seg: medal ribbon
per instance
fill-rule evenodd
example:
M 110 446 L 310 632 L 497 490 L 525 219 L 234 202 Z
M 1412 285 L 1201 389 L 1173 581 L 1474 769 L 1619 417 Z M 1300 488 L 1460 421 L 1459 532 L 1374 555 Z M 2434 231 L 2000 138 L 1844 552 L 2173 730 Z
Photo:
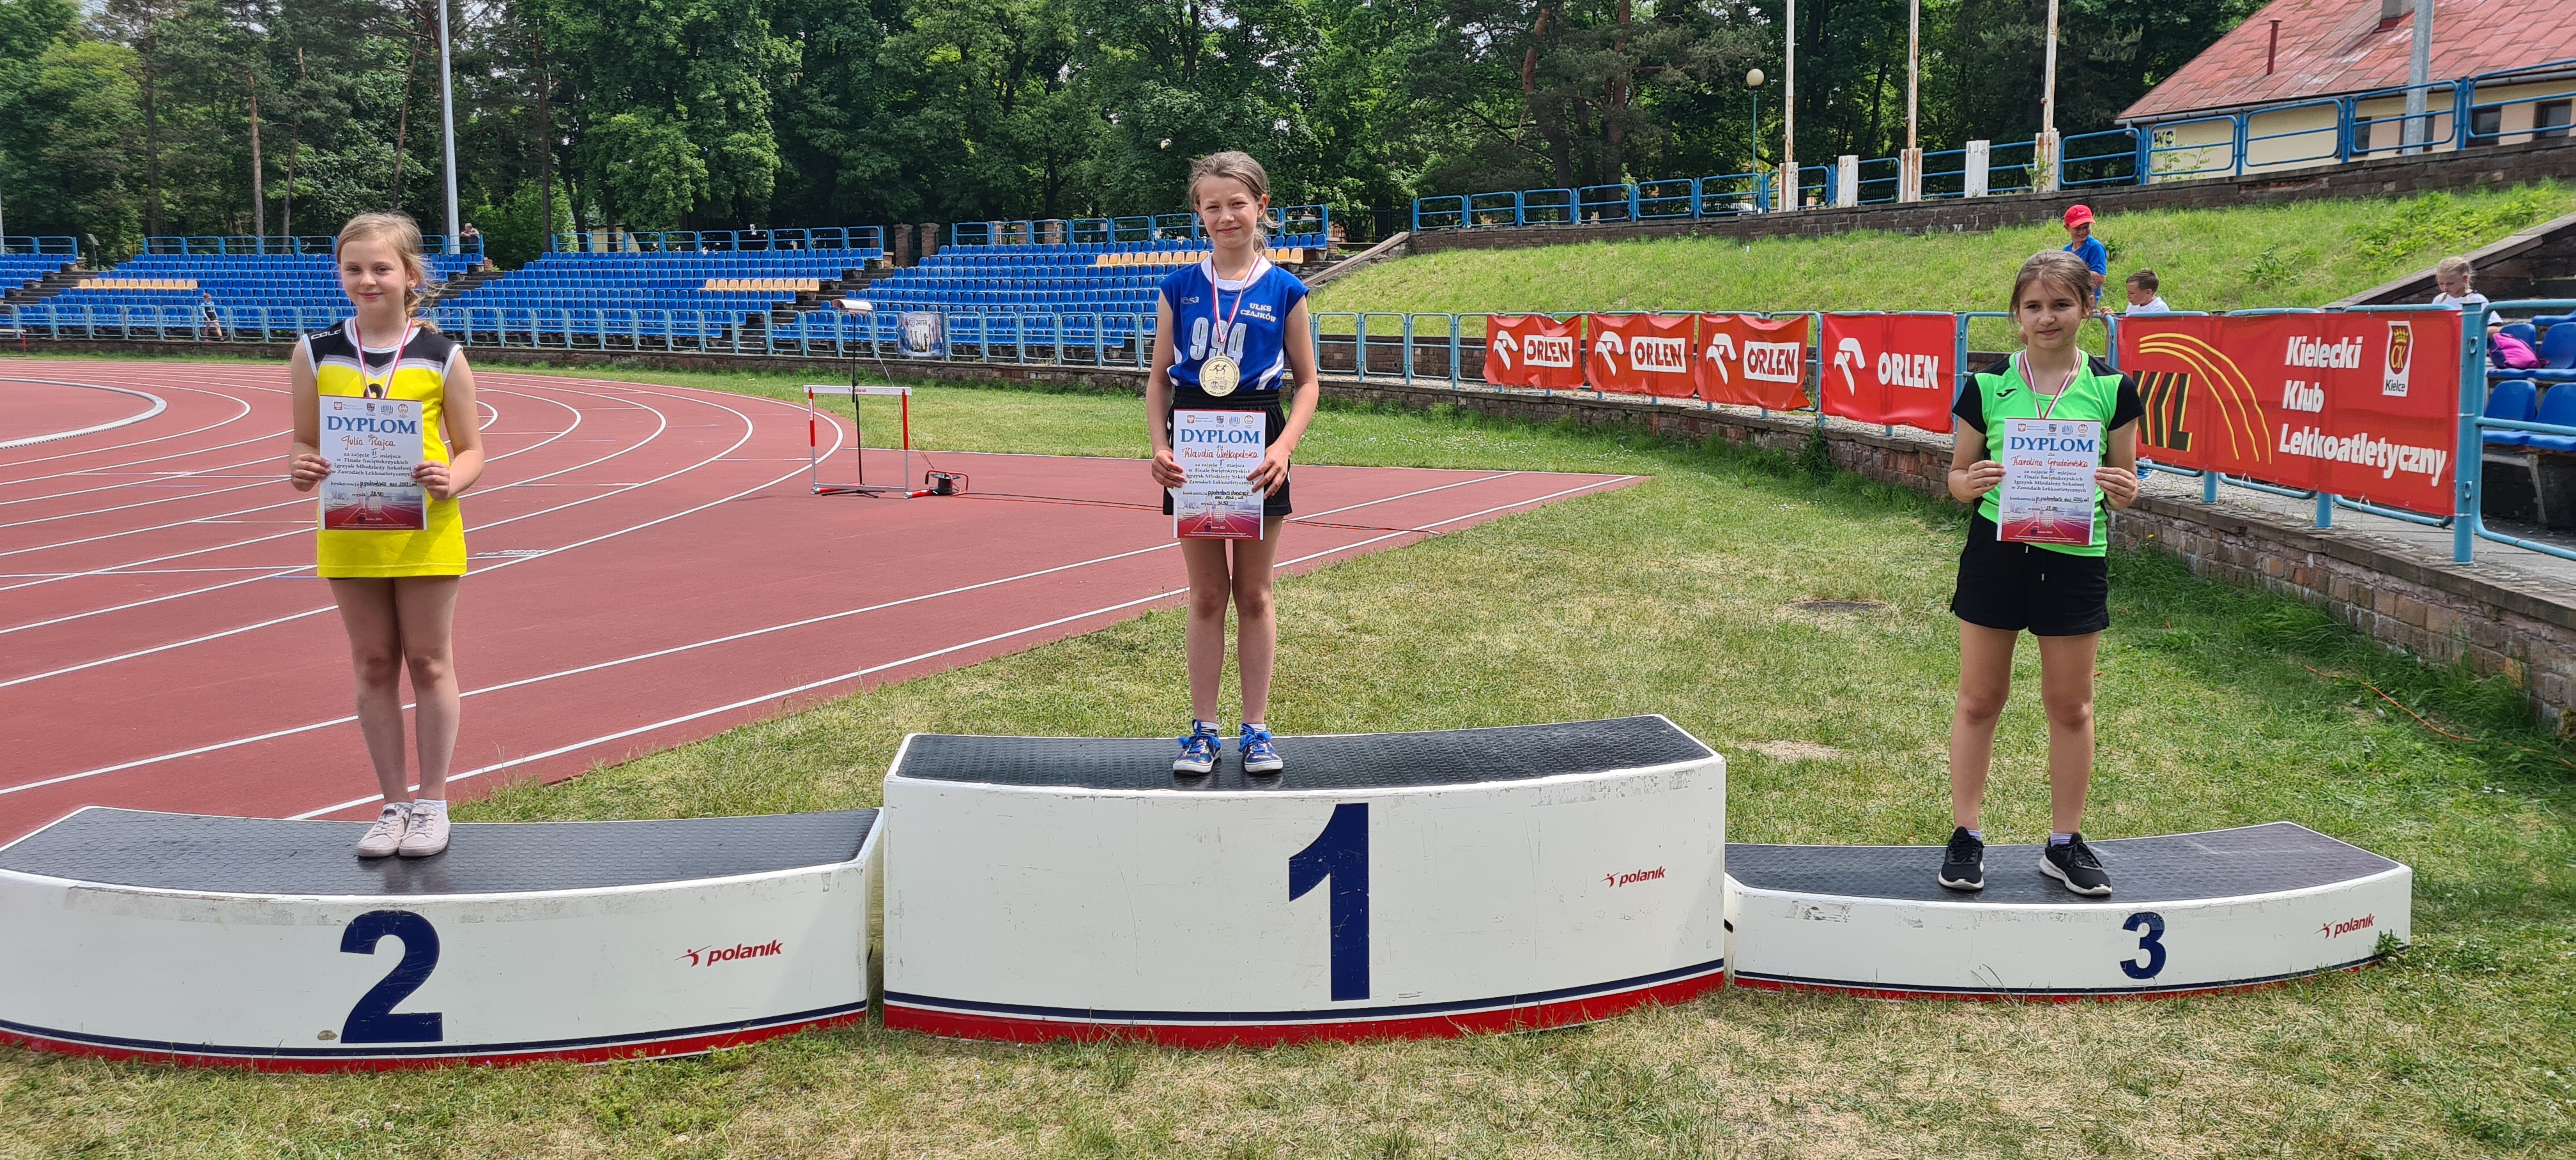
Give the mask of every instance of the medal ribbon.
M 2039 408 L 2037 417 L 2043 420 L 2050 418 L 2055 404 L 2070 386 L 2082 364 L 2080 352 L 2076 367 L 2070 369 L 2061 381 L 2056 391 L 2043 394 L 2038 390 L 2027 360 L 2026 352 L 2019 352 L 2015 357 L 2019 359 L 2022 376 L 2035 398 L 2044 400 L 2044 405 Z
M 418 322 L 407 319 L 404 329 L 385 368 L 383 383 L 386 397 L 390 397 L 391 383 L 399 368 L 403 353 L 418 330 Z M 369 372 L 367 362 L 368 349 L 365 345 L 357 317 L 352 316 L 348 324 L 348 330 L 357 354 L 357 363 L 362 377 L 362 394 L 368 389 L 377 386 L 377 380 Z
M 1222 319 L 1217 318 L 1219 305 L 1223 301 L 1212 257 L 1208 261 L 1207 272 L 1211 288 L 1211 318 L 1217 322 L 1217 331 L 1213 336 L 1212 353 L 1224 354 L 1234 327 L 1234 320 L 1250 291 L 1265 273 L 1269 265 L 1267 258 L 1256 258 L 1256 263 L 1245 280 L 1232 311 L 1227 311 Z

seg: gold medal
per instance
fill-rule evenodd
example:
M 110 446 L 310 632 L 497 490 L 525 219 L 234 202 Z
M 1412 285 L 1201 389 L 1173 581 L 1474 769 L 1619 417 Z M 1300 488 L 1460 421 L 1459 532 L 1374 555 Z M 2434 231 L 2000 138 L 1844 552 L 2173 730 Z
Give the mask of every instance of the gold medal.
M 1230 395 L 1236 390 L 1240 380 L 1240 370 L 1235 360 L 1225 353 L 1213 353 L 1205 359 L 1199 373 L 1200 386 L 1204 393 L 1214 397 L 1224 397 Z

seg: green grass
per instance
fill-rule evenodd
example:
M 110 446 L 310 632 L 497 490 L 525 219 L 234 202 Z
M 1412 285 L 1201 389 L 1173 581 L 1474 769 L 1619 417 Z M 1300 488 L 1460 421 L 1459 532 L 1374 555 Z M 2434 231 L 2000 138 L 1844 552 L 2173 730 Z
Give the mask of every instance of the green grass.
M 2120 1005 L 1884 1003 L 1738 992 L 1575 1030 L 1434 1041 L 1195 1053 L 1116 1044 L 1012 1049 L 856 1028 L 677 1062 L 329 1077 L 273 1077 L 112 1064 L 0 1050 L 0 1156 L 1232 1157 L 2561 1156 L 2576 1150 L 2576 778 L 2510 687 L 2389 657 L 2295 603 L 2197 580 L 2162 556 L 2114 558 L 2115 622 L 2103 649 L 2093 833 L 2120 836 L 2292 819 L 2416 866 L 2415 947 L 2383 967 L 2254 994 Z M 1729 756 L 1730 838 L 1755 841 L 1937 843 L 1947 832 L 1944 736 L 1955 679 L 1955 627 L 1943 608 L 1962 525 L 1949 505 L 1769 457 L 1565 428 L 1334 407 L 1324 411 L 1303 457 L 1317 462 L 1626 471 L 1652 479 L 1284 581 L 1276 724 L 1296 732 L 1437 728 L 1661 711 Z M 1167 734 L 1182 711 L 1181 616 L 1167 611 L 984 664 L 867 692 L 547 787 L 517 786 L 459 812 L 473 820 L 704 815 L 867 805 L 906 731 Z M 1023 407 L 1050 412 L 1052 450 L 1134 448 L 1143 417 L 1134 398 L 948 389 L 920 400 L 933 447 L 993 439 Z M 2024 656 L 2002 732 L 1988 824 L 2002 841 L 2032 841 L 2047 823 L 2034 657 Z M 1814 616 L 1786 606 L 1811 597 L 1884 601 L 1876 612 Z M 2476 744 L 2431 734 L 2356 682 L 2366 680 Z M 705 382 L 707 377 L 619 371 L 625 379 Z
M 2062 248 L 2066 233 L 2054 224 L 2009 227 L 1984 233 L 1901 235 L 1861 231 L 1821 238 L 1674 238 L 1530 248 L 1440 251 L 1365 268 L 1316 292 L 1315 310 L 1466 313 L 1652 310 L 2001 310 L 2019 263 L 2037 250 Z M 2576 187 L 2548 183 L 2401 199 L 2338 199 L 2225 209 L 2105 213 L 2094 228 L 2112 252 L 2105 301 L 2117 303 L 2126 274 L 2141 267 L 2157 270 L 2164 295 L 2177 310 L 2320 306 L 2576 209 Z

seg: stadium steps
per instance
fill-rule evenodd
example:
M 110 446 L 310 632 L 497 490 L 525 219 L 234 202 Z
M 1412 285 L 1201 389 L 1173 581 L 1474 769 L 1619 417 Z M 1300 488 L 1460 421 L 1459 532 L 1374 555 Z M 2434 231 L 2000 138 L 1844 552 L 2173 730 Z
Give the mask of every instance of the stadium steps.
M 424 308 L 437 305 L 460 296 L 490 281 L 502 277 L 502 272 L 496 270 L 471 270 L 457 274 L 441 283 L 423 304 Z
M 8 291 L 5 296 L 0 296 L 0 304 L 21 305 L 33 303 L 52 296 L 79 283 L 83 279 L 96 276 L 97 272 L 76 267 L 44 275 L 42 279 Z
M 891 268 L 883 270 L 852 270 L 842 279 L 824 281 L 816 291 L 800 291 L 792 301 L 780 305 L 769 313 L 769 323 L 775 325 L 791 325 L 799 313 L 815 310 L 834 300 L 862 290 L 881 277 L 895 272 Z

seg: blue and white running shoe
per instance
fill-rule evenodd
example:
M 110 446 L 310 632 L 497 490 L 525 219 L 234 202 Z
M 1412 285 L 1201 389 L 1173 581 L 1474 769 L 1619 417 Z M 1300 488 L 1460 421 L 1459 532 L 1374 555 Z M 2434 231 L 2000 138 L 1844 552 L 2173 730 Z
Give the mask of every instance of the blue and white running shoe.
M 1212 771 L 1217 761 L 1220 735 L 1214 722 L 1193 720 L 1193 732 L 1177 739 L 1181 750 L 1172 767 L 1175 773 L 1206 774 Z
M 1277 773 L 1283 769 L 1284 763 L 1275 746 L 1270 732 L 1265 727 L 1247 723 L 1241 726 L 1238 747 L 1244 770 L 1248 774 L 1264 774 Z

